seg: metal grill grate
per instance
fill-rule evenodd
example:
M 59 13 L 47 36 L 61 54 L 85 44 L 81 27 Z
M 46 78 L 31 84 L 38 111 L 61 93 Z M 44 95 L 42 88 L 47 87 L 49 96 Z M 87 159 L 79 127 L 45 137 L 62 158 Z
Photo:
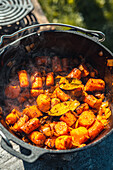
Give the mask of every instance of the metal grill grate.
M 29 12 L 33 10 L 33 6 L 30 0 L 0 0 L 0 26 L 4 26 L 15 23 L 25 17 Z

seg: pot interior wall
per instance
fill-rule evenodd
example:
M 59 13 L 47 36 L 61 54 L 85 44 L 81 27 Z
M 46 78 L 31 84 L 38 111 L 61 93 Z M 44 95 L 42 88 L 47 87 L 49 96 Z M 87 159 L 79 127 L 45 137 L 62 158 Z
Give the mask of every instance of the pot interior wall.
M 49 55 L 50 56 L 57 55 L 61 57 L 67 57 L 72 63 L 72 58 L 75 58 L 79 56 L 83 56 L 83 59 L 87 62 L 91 64 L 94 68 L 98 70 L 99 74 L 99 77 L 103 78 L 105 80 L 106 84 L 106 92 L 107 100 L 109 100 L 111 104 L 111 108 L 113 111 L 112 106 L 112 95 L 113 97 L 112 90 L 112 71 L 107 65 L 107 61 L 108 59 L 112 59 L 112 53 L 102 45 L 101 44 L 97 42 L 92 40 L 92 39 L 87 37 L 87 36 L 76 33 L 70 32 L 53 32 L 49 31 L 51 32 L 42 32 L 39 37 L 37 34 L 27 38 L 9 47 L 2 55 L 0 59 L 1 67 L 1 79 L 7 83 L 7 78 L 6 78 L 10 73 L 11 68 L 12 70 L 13 65 L 9 66 L 10 61 L 14 61 L 12 62 L 15 66 L 20 64 L 24 61 L 28 62 L 27 61 L 29 57 L 35 58 L 37 56 Z M 101 133 L 101 135 L 94 140 L 96 141 L 104 136 L 112 129 L 113 125 L 113 117 L 112 115 L 109 121 L 110 121 L 110 127 Z M 35 44 L 35 48 L 29 52 L 28 51 L 27 52 L 25 47 L 31 44 L 33 43 Z M 1 99 L 0 97 L 0 103 L 3 104 L 3 98 Z M 1 90 L 3 87 L 3 83 L 1 80 Z M 1 97 L 2 95 L 3 97 L 3 89 L 0 93 L 2 93 Z M 76 63 L 76 67 L 77 65 L 79 63 Z

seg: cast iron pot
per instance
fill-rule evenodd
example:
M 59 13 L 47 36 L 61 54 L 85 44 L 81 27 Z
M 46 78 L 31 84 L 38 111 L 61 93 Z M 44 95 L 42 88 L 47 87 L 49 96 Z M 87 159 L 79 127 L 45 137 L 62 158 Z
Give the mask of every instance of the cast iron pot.
M 2 82 L 7 76 L 5 70 L 7 66 L 8 61 L 16 60 L 18 65 L 26 55 L 30 56 L 35 56 L 34 51 L 36 50 L 32 50 L 27 52 L 25 47 L 27 47 L 31 44 L 34 44 L 36 49 L 40 55 L 49 54 L 53 54 L 68 57 L 69 61 L 72 55 L 76 56 L 80 55 L 84 56 L 85 61 L 89 63 L 98 70 L 100 78 L 104 79 L 106 83 L 106 97 L 110 104 L 111 110 L 113 110 L 112 107 L 112 84 L 113 80 L 112 75 L 112 65 L 110 64 L 113 58 L 112 52 L 99 42 L 104 41 L 105 37 L 103 33 L 99 31 L 95 31 L 87 30 L 82 28 L 64 24 L 59 24 L 52 23 L 48 24 L 42 24 L 34 25 L 30 26 L 18 31 L 11 35 L 5 35 L 1 37 L 1 41 L 0 43 L 1 47 L 0 54 L 0 73 L 1 71 L 0 77 L 1 81 L 0 83 L 1 93 L 4 91 Z M 113 116 L 111 116 L 109 121 L 110 123 L 109 128 L 105 129 L 98 137 L 89 144 L 82 148 L 78 148 L 66 150 L 58 150 L 46 149 L 34 146 L 24 142 L 8 131 L 6 127 L 0 123 L 0 135 L 2 136 L 1 143 L 1 147 L 8 152 L 13 155 L 25 161 L 29 162 L 33 162 L 37 160 L 41 156 L 45 154 L 57 155 L 58 154 L 70 154 L 74 152 L 80 152 L 80 151 L 96 145 L 103 140 L 109 135 L 113 132 Z M 11 141 L 24 148 L 30 151 L 28 155 L 18 152 L 12 147 Z M 48 29 L 48 26 L 54 26 L 54 28 L 61 28 L 52 30 Z M 0 98 L 1 108 L 3 102 Z M 7 45 L 5 43 L 7 42 L 11 42 Z M 63 31 L 62 28 L 67 28 Z M 16 58 L 11 56 L 15 56 L 16 54 Z

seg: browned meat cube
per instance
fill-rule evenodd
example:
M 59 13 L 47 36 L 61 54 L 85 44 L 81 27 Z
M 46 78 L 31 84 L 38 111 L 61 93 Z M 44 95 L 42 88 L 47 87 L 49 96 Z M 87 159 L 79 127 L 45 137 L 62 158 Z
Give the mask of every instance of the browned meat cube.
M 10 85 L 6 87 L 5 90 L 5 94 L 7 97 L 8 98 L 14 99 L 18 97 L 20 93 L 21 89 L 20 90 L 20 86 L 16 86 Z
M 48 64 L 48 56 L 40 56 L 42 57 L 37 57 L 36 56 L 35 61 L 37 65 L 37 66 L 46 65 Z
M 68 62 L 68 58 L 62 58 L 62 61 L 63 71 L 67 72 L 69 68 Z
M 53 72 L 61 72 L 62 70 L 61 64 L 60 60 L 58 56 L 54 56 L 52 59 L 52 66 Z

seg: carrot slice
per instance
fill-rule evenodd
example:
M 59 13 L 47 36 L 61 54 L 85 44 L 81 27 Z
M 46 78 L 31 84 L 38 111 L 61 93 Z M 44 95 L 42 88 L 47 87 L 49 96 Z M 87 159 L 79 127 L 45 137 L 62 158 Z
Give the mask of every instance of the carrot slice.
M 91 107 L 97 109 L 101 106 L 102 102 L 102 99 L 98 99 L 96 98 L 92 95 L 86 95 L 84 99 L 84 103 L 85 102 Z
M 62 101 L 66 101 L 70 99 L 70 96 L 63 92 L 60 88 L 56 88 L 56 91 L 55 89 L 57 97 Z
M 91 126 L 94 122 L 95 121 L 95 117 L 94 113 L 90 110 L 82 112 L 80 116 L 79 117 L 78 121 L 79 125 L 83 126 L 87 128 Z
M 101 121 L 96 120 L 94 124 L 88 129 L 88 133 L 90 137 L 91 141 L 92 140 L 97 136 L 98 136 L 98 135 L 104 128 L 104 126 L 101 122 Z
M 55 124 L 54 128 L 55 132 L 54 135 L 57 136 L 64 135 L 68 134 L 68 127 L 66 123 L 62 121 L 61 122 L 57 122 L 57 124 Z
M 31 119 L 23 125 L 20 129 L 26 133 L 27 134 L 31 133 L 32 131 L 36 129 L 40 126 L 40 122 L 39 119 L 35 118 L 34 118 L 32 119 Z

